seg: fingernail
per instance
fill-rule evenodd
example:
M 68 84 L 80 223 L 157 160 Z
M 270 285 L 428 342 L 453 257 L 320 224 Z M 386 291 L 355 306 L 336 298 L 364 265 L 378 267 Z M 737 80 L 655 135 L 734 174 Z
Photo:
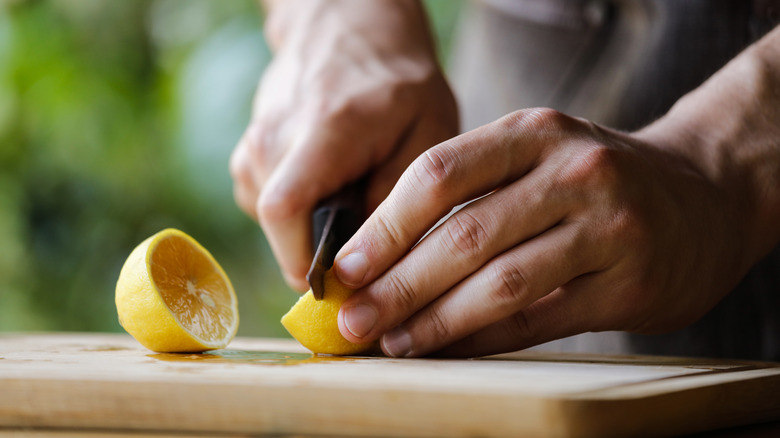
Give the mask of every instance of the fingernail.
M 344 314 L 344 323 L 348 331 L 355 336 L 361 338 L 368 334 L 375 325 L 378 319 L 378 314 L 375 309 L 371 306 L 363 304 L 359 304 L 345 309 Z
M 408 331 L 401 327 L 397 327 L 383 336 L 382 341 L 383 350 L 389 355 L 393 357 L 405 357 L 411 354 L 412 344 L 412 338 Z
M 360 286 L 368 271 L 368 261 L 365 255 L 359 252 L 349 254 L 337 261 L 336 266 L 336 273 L 340 281 L 346 285 L 355 287 Z

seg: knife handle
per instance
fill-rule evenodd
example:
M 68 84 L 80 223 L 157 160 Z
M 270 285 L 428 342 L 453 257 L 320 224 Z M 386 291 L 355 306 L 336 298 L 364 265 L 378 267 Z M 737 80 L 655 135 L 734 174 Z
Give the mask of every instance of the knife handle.
M 312 242 L 313 254 L 316 252 L 322 238 L 322 234 L 330 215 L 335 214 L 331 227 L 331 231 L 328 237 L 328 251 L 325 252 L 323 262 L 327 268 L 331 268 L 336 254 L 347 241 L 352 237 L 362 224 L 364 220 L 365 192 L 365 181 L 361 179 L 343 188 L 334 194 L 320 202 L 315 209 L 312 216 Z

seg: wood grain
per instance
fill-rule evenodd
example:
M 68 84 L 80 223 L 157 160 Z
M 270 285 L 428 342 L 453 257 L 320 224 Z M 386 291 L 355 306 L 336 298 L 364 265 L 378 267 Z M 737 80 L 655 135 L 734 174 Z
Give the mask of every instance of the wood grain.
M 0 429 L 15 429 L 173 433 L 346 435 L 359 436 L 506 436 L 555 437 L 665 436 L 780 419 L 780 364 L 737 361 L 628 356 L 596 356 L 554 353 L 525 352 L 474 360 L 397 359 L 375 357 L 347 358 L 312 356 L 292 341 L 265 339 L 236 339 L 229 349 L 203 355 L 163 355 L 150 352 L 125 335 L 68 334 L 0 335 Z

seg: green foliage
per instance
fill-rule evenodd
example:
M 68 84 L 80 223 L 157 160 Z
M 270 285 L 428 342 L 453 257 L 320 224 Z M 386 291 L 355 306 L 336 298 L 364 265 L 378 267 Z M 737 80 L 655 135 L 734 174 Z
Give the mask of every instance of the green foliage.
M 453 39 L 463 2 L 460 0 L 424 0 L 423 3 L 427 10 L 433 34 L 438 46 L 438 53 L 440 61 L 446 66 L 452 46 Z
M 277 320 L 298 297 L 285 286 L 259 227 L 235 207 L 227 163 L 232 149 L 248 120 L 251 99 L 259 76 L 271 57 L 262 37 L 262 21 L 253 0 L 137 0 L 121 1 L 87 0 L 14 1 L 0 0 L 0 330 L 46 330 L 119 331 L 113 299 L 115 281 L 124 260 L 134 246 L 163 227 L 177 227 L 192 235 L 213 253 L 233 281 L 240 299 L 241 335 L 285 335 Z M 455 2 L 438 0 L 427 4 L 446 12 L 444 21 L 434 12 L 434 27 L 439 34 L 450 32 Z

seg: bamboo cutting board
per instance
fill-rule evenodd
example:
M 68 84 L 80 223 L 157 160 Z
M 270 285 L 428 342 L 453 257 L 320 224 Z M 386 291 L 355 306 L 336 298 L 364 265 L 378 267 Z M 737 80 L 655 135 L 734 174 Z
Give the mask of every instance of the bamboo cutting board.
M 320 357 L 310 355 L 293 341 L 264 339 L 237 339 L 228 349 L 201 355 L 156 354 L 146 350 L 127 335 L 61 334 L 33 335 L 0 335 L 0 430 L 96 431 L 122 433 L 178 433 L 361 436 L 487 436 L 570 437 L 659 436 L 695 432 L 780 418 L 780 364 L 731 361 L 629 356 L 596 356 L 526 352 L 473 360 L 458 360 Z

